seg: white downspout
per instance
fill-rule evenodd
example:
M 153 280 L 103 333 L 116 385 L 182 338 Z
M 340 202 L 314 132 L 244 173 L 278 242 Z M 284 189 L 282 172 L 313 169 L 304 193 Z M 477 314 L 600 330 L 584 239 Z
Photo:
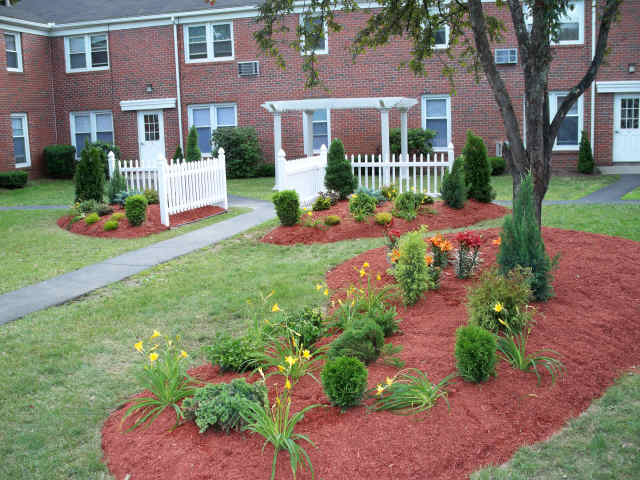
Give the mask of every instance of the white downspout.
M 175 66 L 176 78 L 176 85 L 177 107 L 179 130 L 179 141 L 180 147 L 184 155 L 183 125 L 182 120 L 181 91 L 180 77 L 179 60 L 178 50 L 177 31 L 177 19 L 172 16 L 171 18 L 173 25 L 174 49 Z
M 590 116 L 590 139 L 593 150 L 595 147 L 595 109 L 596 91 L 595 78 L 591 86 Z M 592 10 L 591 14 L 592 26 L 592 34 L 591 44 L 592 61 L 595 57 L 596 45 L 596 4 L 597 0 L 592 0 Z

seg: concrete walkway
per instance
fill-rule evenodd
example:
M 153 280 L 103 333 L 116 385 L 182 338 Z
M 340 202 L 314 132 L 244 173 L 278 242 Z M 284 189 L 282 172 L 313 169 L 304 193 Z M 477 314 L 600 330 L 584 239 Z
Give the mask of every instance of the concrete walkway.
M 23 210 L 21 211 L 30 210 L 65 210 L 70 209 L 68 205 L 64 206 L 50 205 L 32 205 L 28 206 L 0 206 L 0 211 L 6 211 Z
M 36 311 L 67 302 L 94 290 L 124 279 L 157 265 L 221 241 L 247 230 L 275 217 L 273 205 L 269 202 L 237 197 L 229 196 L 229 205 L 235 207 L 250 207 L 252 211 L 143 248 L 135 250 L 51 279 L 10 292 L 0 296 L 0 325 L 20 318 Z

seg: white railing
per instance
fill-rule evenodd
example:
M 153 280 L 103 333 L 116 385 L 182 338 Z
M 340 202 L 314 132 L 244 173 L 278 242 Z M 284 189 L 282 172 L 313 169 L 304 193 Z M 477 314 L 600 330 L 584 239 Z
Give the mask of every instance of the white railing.
M 318 195 L 318 193 L 325 190 L 324 182 L 327 160 L 327 151 L 326 146 L 322 145 L 319 155 L 315 156 L 292 160 L 287 161 L 285 152 L 281 149 L 278 155 L 277 162 L 279 162 L 278 171 L 280 174 L 279 184 L 280 190 L 294 190 L 298 193 L 301 204 L 305 206 L 311 205 Z
M 128 190 L 142 192 L 148 188 L 155 189 L 158 193 L 160 205 L 161 221 L 165 226 L 170 226 L 170 215 L 205 206 L 222 203 L 225 211 L 228 207 L 226 177 L 225 154 L 221 147 L 218 151 L 218 157 L 203 157 L 201 161 L 192 162 L 167 160 L 163 155 L 159 155 L 155 166 L 142 166 L 139 161 L 118 161 L 118 168 L 125 178 Z M 116 162 L 114 154 L 110 151 L 108 158 L 110 176 L 114 174 Z
M 451 170 L 454 162 L 454 146 L 450 143 L 448 149 L 442 152 L 435 152 L 425 155 L 408 155 L 405 160 L 401 160 L 401 155 L 392 155 L 389 161 L 384 161 L 381 155 L 357 155 L 345 156 L 350 162 L 359 185 L 372 190 L 378 190 L 387 185 L 395 185 L 400 193 L 411 189 L 433 196 L 438 196 L 444 173 Z M 298 194 L 302 205 L 310 205 L 317 197 L 319 193 L 325 191 L 324 180 L 327 161 L 327 149 L 323 144 L 320 155 L 287 161 L 285 152 L 280 150 L 277 160 L 278 190 L 295 190 Z

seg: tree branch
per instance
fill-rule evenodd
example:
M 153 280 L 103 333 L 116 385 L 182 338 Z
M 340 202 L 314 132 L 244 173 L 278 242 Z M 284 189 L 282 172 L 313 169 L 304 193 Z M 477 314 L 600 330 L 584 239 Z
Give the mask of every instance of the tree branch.
M 518 42 L 520 56 L 521 58 L 521 63 L 524 65 L 528 63 L 529 49 L 529 34 L 526 27 L 522 5 L 520 0 L 508 0 L 510 10 L 513 24 Z

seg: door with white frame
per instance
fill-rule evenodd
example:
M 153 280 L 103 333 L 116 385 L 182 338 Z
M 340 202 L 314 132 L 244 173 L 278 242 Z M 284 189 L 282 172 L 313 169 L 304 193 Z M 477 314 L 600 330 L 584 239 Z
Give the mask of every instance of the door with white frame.
M 640 162 L 640 92 L 637 93 L 623 94 L 619 94 L 615 95 L 614 114 L 613 162 Z
M 143 166 L 151 166 L 155 164 L 159 155 L 165 155 L 165 144 L 164 133 L 163 114 L 162 110 L 154 111 L 148 111 L 138 111 L 138 133 L 140 161 Z

